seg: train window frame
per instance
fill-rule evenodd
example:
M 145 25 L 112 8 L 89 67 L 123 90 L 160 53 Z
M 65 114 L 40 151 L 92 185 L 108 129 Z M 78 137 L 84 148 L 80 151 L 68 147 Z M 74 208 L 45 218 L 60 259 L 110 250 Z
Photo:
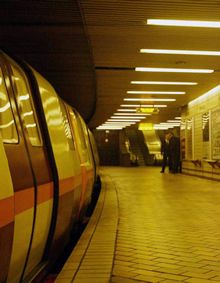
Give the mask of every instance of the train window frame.
M 43 141 L 41 133 L 41 131 L 36 113 L 36 110 L 33 101 L 32 96 L 32 92 L 31 87 L 29 81 L 25 72 L 17 63 L 11 60 L 9 70 L 9 72 L 11 76 L 11 82 L 14 95 L 18 110 L 19 115 L 22 122 L 22 127 L 26 134 L 31 146 L 36 147 L 43 147 Z M 28 106 L 32 115 L 34 124 L 36 129 L 34 132 L 38 134 L 33 136 L 31 136 L 29 128 L 27 126 L 25 119 L 25 113 L 23 107 L 20 102 L 23 95 L 20 96 L 17 85 L 16 80 L 16 76 L 14 73 L 14 69 L 16 70 L 20 77 L 23 81 L 22 83 L 24 84 L 27 90 L 27 96 L 28 96 L 27 100 L 29 101 Z
M 7 145 L 14 144 L 19 144 L 19 137 L 17 125 L 16 120 L 15 118 L 13 109 L 11 99 L 9 94 L 6 80 L 4 67 L 1 61 L 0 63 L 0 78 L 2 78 L 2 83 L 4 86 L 4 93 L 7 100 L 6 106 L 8 102 L 9 103 L 9 107 L 6 109 L 10 109 L 10 113 L 14 126 L 14 133 L 12 133 L 16 136 L 12 139 L 8 139 L 10 138 L 5 139 L 3 133 L 2 135 L 2 131 L 0 129 L 0 134 L 4 145 L 5 144 L 9 144 Z M 0 111 L 0 113 L 3 113 L 5 111 Z

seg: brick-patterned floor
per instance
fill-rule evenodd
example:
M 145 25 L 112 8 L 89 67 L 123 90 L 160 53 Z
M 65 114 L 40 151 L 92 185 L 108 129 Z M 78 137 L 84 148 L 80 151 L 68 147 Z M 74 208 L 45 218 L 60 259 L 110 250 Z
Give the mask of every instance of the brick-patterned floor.
M 57 282 L 93 283 L 106 282 L 118 283 L 151 282 L 193 282 L 197 283 L 214 282 L 220 282 L 220 183 L 179 174 L 159 173 L 160 168 L 141 167 L 127 168 L 110 167 L 103 169 L 103 174 L 105 197 L 102 196 L 103 202 L 102 210 L 95 212 L 93 217 L 100 214 L 99 219 L 93 227 L 94 231 L 90 239 L 85 252 L 81 253 L 80 263 L 75 271 L 71 271 L 69 277 L 60 275 Z M 77 261 L 77 246 L 71 258 Z

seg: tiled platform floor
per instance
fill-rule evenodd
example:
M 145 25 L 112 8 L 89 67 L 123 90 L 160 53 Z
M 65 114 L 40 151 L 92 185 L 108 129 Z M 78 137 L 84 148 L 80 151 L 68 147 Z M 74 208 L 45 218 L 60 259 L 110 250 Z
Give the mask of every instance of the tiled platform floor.
M 140 167 L 129 168 L 109 167 L 102 169 L 103 188 L 95 210 L 91 219 L 81 238 L 57 279 L 56 283 L 105 283 L 109 282 L 118 283 L 151 282 L 193 282 L 197 283 L 214 282 L 220 282 L 220 183 L 179 174 L 159 173 L 160 168 Z

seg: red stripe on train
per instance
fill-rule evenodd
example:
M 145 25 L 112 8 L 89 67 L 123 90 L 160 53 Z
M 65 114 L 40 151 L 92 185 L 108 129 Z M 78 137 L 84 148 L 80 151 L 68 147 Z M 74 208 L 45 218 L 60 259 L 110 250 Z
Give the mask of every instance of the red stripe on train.
M 12 222 L 13 222 L 14 218 L 14 197 L 12 196 L 5 199 L 1 199 L 0 202 L 0 228 L 7 225 L 8 224 Z

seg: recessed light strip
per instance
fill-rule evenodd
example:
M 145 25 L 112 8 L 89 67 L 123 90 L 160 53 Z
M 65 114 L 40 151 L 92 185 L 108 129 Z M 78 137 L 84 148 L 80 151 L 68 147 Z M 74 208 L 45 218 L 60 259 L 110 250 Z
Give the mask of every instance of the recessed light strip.
M 171 91 L 127 91 L 128 94 L 162 94 L 177 95 L 182 95 L 186 93 L 187 92 L 181 91 L 173 91 L 175 92 Z
M 209 69 L 191 69 L 175 68 L 158 68 L 142 67 L 137 67 L 136 66 L 135 71 L 146 72 L 163 72 L 180 73 L 213 73 L 214 71 L 215 70 Z
M 114 115 L 121 116 L 125 115 L 128 116 L 126 115 L 131 116 L 141 116 L 139 115 L 146 116 L 150 114 L 142 113 L 114 113 Z
M 135 122 L 120 122 L 113 120 L 115 121 L 111 122 L 106 121 L 103 125 L 108 124 L 112 125 L 119 124 L 127 125 L 130 124 L 128 125 L 133 124 L 135 124 Z
M 124 98 L 124 101 L 164 101 L 168 102 L 169 100 L 169 102 L 174 101 L 176 101 L 176 99 L 167 98 L 167 99 L 151 98 Z
M 133 117 L 129 116 L 119 116 L 121 117 L 115 116 L 111 116 L 110 119 L 144 119 L 147 117 L 143 116 L 145 117 L 141 116 L 137 116 Z
M 132 112 L 136 112 L 136 109 L 117 109 L 118 112 Z M 137 107 L 139 107 L 138 105 Z M 122 113 L 122 114 L 123 114 L 124 113 Z
M 199 21 L 181 20 L 175 20 L 157 19 L 148 19 L 147 21 L 147 25 L 154 25 L 171 26 L 175 26 L 192 27 L 198 27 L 215 28 L 220 28 L 220 22 L 218 21 Z
M 139 119 L 119 119 L 119 116 L 117 120 L 113 119 L 108 119 L 107 121 L 111 122 L 115 121 L 122 122 L 138 122 L 141 120 Z
M 95 129 L 100 130 L 120 130 L 124 128 L 125 127 L 113 127 L 103 126 L 99 126 Z
M 137 108 L 143 107 L 143 108 L 151 107 L 164 108 L 168 106 L 166 105 L 161 105 L 163 104 L 159 105 L 152 105 L 148 104 L 150 105 L 142 104 L 123 104 L 119 106 L 122 107 L 137 107 L 135 108 L 139 107 Z M 125 109 L 121 109 L 120 111 L 124 110 Z M 132 111 L 134 111 L 133 109 Z
M 164 81 L 132 81 L 129 83 L 134 84 L 139 84 L 154 85 L 196 85 L 199 83 L 195 82 L 170 82 L 166 81 L 168 82 Z
M 140 53 L 160 54 L 173 54 L 190 55 L 199 55 L 216 56 L 220 56 L 220 51 L 214 51 L 190 50 L 178 50 L 160 49 L 140 49 Z

